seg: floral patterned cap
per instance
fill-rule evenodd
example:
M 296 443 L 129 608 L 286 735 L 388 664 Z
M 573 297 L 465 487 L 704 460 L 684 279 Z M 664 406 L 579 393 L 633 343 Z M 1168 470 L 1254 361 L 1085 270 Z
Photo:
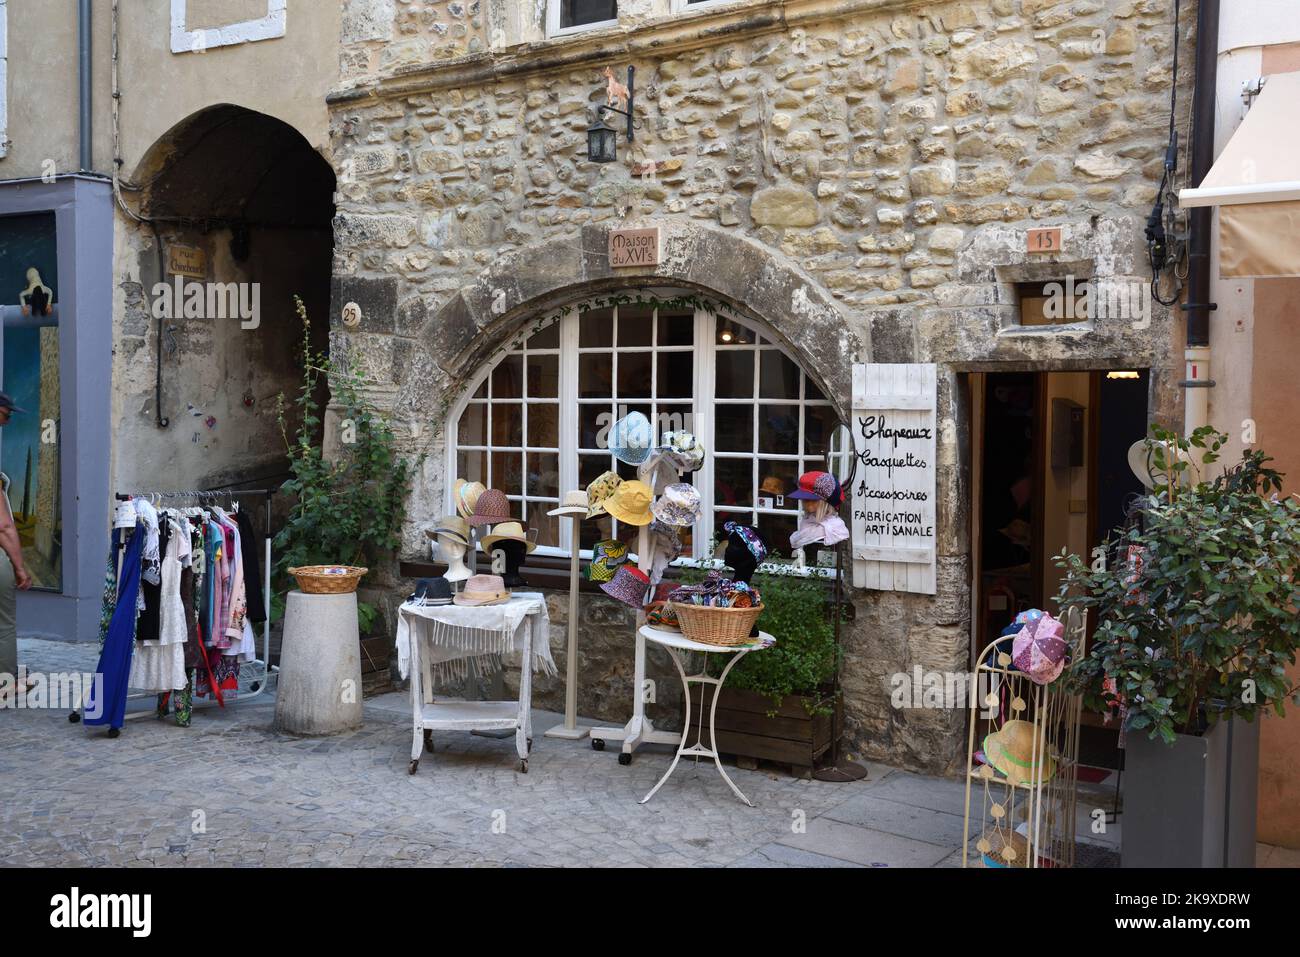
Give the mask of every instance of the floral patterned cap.
M 606 471 L 590 483 L 587 488 L 588 508 L 586 517 L 590 519 L 607 514 L 604 503 L 624 480 L 614 471 Z
M 667 525 L 681 527 L 694 525 L 702 515 L 700 493 L 692 485 L 684 483 L 676 483 L 667 486 L 658 500 L 653 503 L 652 510 L 654 517 Z
M 732 540 L 738 541 L 750 552 L 756 563 L 760 563 L 767 557 L 769 550 L 766 543 L 757 529 L 732 521 L 728 521 L 723 524 L 723 529 Z
M 659 450 L 678 469 L 683 472 L 691 472 L 699 469 L 703 464 L 705 452 L 703 446 L 691 432 L 683 430 L 664 432 Z

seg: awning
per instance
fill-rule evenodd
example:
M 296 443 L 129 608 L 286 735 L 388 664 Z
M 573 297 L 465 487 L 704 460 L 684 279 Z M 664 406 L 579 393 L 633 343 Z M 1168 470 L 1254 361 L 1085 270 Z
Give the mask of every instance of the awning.
M 1183 207 L 1220 206 L 1220 270 L 1222 277 L 1300 277 L 1300 72 L 1270 75 L 1250 110 L 1198 188 L 1181 190 L 1178 196 Z

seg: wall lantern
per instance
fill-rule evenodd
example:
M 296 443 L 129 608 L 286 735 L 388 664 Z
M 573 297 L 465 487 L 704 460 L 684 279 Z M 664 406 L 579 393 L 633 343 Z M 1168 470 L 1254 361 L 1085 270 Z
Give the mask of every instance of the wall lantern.
M 607 103 L 597 106 L 597 121 L 587 129 L 589 162 L 610 163 L 617 160 L 617 132 L 604 123 L 604 114 L 611 111 L 627 118 L 627 138 L 630 143 L 634 138 L 634 67 L 629 66 L 626 85 L 618 83 L 610 66 L 605 68 Z M 613 104 L 620 101 L 624 108 L 620 109 Z

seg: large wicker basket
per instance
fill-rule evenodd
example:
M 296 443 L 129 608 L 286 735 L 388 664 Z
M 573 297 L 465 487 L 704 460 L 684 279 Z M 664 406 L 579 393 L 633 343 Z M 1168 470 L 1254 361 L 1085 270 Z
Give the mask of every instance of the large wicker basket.
M 763 611 L 763 605 L 746 608 L 716 607 L 672 602 L 683 636 L 691 640 L 706 644 L 730 647 L 748 644 L 752 641 L 751 630 Z
M 343 594 L 355 592 L 360 579 L 368 572 L 367 568 L 353 566 L 322 565 L 294 567 L 288 570 L 295 577 L 302 592 L 309 594 Z

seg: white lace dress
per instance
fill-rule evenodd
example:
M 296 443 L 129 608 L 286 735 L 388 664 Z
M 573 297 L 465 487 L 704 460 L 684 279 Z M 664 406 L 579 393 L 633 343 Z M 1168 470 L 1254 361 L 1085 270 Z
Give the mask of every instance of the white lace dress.
M 184 662 L 184 645 L 187 635 L 184 607 L 180 593 L 181 567 L 190 563 L 190 525 L 182 515 L 165 519 L 171 522 L 171 531 L 161 563 L 161 600 L 158 641 L 137 642 L 132 657 L 129 684 L 134 689 L 159 692 L 184 689 L 188 680 Z

